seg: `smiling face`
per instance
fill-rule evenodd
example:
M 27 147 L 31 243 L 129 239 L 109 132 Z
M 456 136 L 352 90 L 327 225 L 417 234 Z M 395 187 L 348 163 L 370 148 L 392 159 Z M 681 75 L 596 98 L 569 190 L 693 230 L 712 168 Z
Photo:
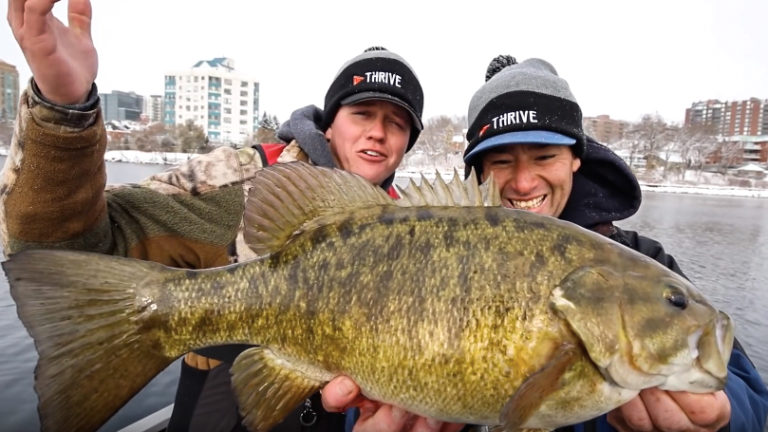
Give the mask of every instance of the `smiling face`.
M 574 156 L 569 146 L 559 145 L 513 144 L 490 150 L 482 155 L 482 170 L 483 182 L 492 173 L 501 193 L 502 204 L 506 207 L 531 211 L 539 214 L 557 217 L 561 214 L 571 193 L 574 172 L 580 167 L 580 159 Z
M 401 162 L 409 141 L 411 130 L 411 118 L 404 108 L 389 102 L 378 100 L 369 100 L 350 105 L 341 106 L 332 123 L 326 131 L 325 135 L 337 166 L 347 171 L 360 175 L 375 184 L 380 184 L 393 174 Z

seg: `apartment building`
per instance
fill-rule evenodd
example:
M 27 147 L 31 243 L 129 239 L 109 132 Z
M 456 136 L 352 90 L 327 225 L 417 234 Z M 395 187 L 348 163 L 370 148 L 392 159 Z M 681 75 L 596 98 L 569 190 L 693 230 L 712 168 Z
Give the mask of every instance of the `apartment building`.
M 685 126 L 703 126 L 710 127 L 713 133 L 724 137 L 737 136 L 753 136 L 768 135 L 768 99 L 751 98 L 743 101 L 729 101 L 711 100 L 695 102 L 685 111 Z
M 685 126 L 701 126 L 708 127 L 712 133 L 718 135 L 721 144 L 720 148 L 709 157 L 711 163 L 720 163 L 724 158 L 732 167 L 747 163 L 768 164 L 768 99 L 753 98 L 740 101 L 728 101 L 710 100 L 696 102 L 686 109 Z
M 15 121 L 17 113 L 20 90 L 19 77 L 18 71 L 15 66 L 0 60 L 0 122 L 4 121 L 11 122 Z
M 583 117 L 583 127 L 585 132 L 594 138 L 599 142 L 605 144 L 611 144 L 623 139 L 625 131 L 627 130 L 629 123 L 621 120 L 611 119 L 609 115 L 599 115 L 595 117 Z
M 198 61 L 188 70 L 165 74 L 165 87 L 163 121 L 166 126 L 173 126 L 191 121 L 203 128 L 210 141 L 214 143 L 233 144 L 240 144 L 250 135 L 258 129 L 259 119 L 259 82 L 236 72 L 233 59 L 222 57 Z
M 149 97 L 145 97 L 142 113 L 142 123 L 155 123 L 163 121 L 163 95 L 150 95 Z

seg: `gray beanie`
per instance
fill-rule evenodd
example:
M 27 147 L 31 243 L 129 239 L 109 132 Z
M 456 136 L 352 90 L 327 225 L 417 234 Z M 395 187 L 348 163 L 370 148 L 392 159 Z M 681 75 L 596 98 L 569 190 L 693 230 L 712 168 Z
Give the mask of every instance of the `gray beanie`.
M 322 126 L 323 130 L 329 127 L 340 107 L 368 100 L 382 100 L 390 102 L 405 108 L 412 118 L 412 125 L 410 138 L 406 151 L 410 150 L 417 139 L 423 127 L 421 118 L 422 114 L 424 99 L 422 88 L 419 81 L 410 65 L 400 56 L 381 47 L 372 47 L 345 63 L 338 72 L 326 94 Z
M 571 146 L 575 155 L 580 156 L 585 151 L 586 139 L 582 127 L 582 113 L 566 81 L 558 76 L 555 68 L 543 59 L 527 59 L 521 63 L 508 65 L 490 78 L 474 95 L 469 105 L 468 116 L 469 128 L 466 137 L 469 143 L 464 155 L 466 165 L 476 165 L 479 160 L 477 156 L 485 151 L 495 147 L 512 144 L 538 144 L 567 145 Z

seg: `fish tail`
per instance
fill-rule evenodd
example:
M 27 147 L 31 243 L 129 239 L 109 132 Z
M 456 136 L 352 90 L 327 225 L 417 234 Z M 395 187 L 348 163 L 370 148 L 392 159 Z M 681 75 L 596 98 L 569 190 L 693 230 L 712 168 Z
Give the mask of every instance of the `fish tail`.
M 39 250 L 30 250 L 14 255 L 2 265 L 9 280 L 10 292 L 16 303 L 18 316 L 33 339 L 38 353 L 38 362 L 35 371 L 35 389 L 39 398 L 38 410 L 43 431 L 95 431 L 132 397 L 178 357 L 163 352 L 160 336 L 162 325 L 157 303 L 167 268 L 154 263 L 83 252 Z

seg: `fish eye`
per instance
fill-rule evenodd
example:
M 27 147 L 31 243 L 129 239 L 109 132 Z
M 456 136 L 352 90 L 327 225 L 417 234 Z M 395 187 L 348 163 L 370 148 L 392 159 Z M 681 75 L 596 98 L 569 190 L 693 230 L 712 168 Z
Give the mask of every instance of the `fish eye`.
M 676 286 L 668 285 L 668 289 L 665 291 L 664 296 L 667 301 L 673 306 L 682 310 L 686 309 L 688 304 L 688 300 L 685 294 Z

